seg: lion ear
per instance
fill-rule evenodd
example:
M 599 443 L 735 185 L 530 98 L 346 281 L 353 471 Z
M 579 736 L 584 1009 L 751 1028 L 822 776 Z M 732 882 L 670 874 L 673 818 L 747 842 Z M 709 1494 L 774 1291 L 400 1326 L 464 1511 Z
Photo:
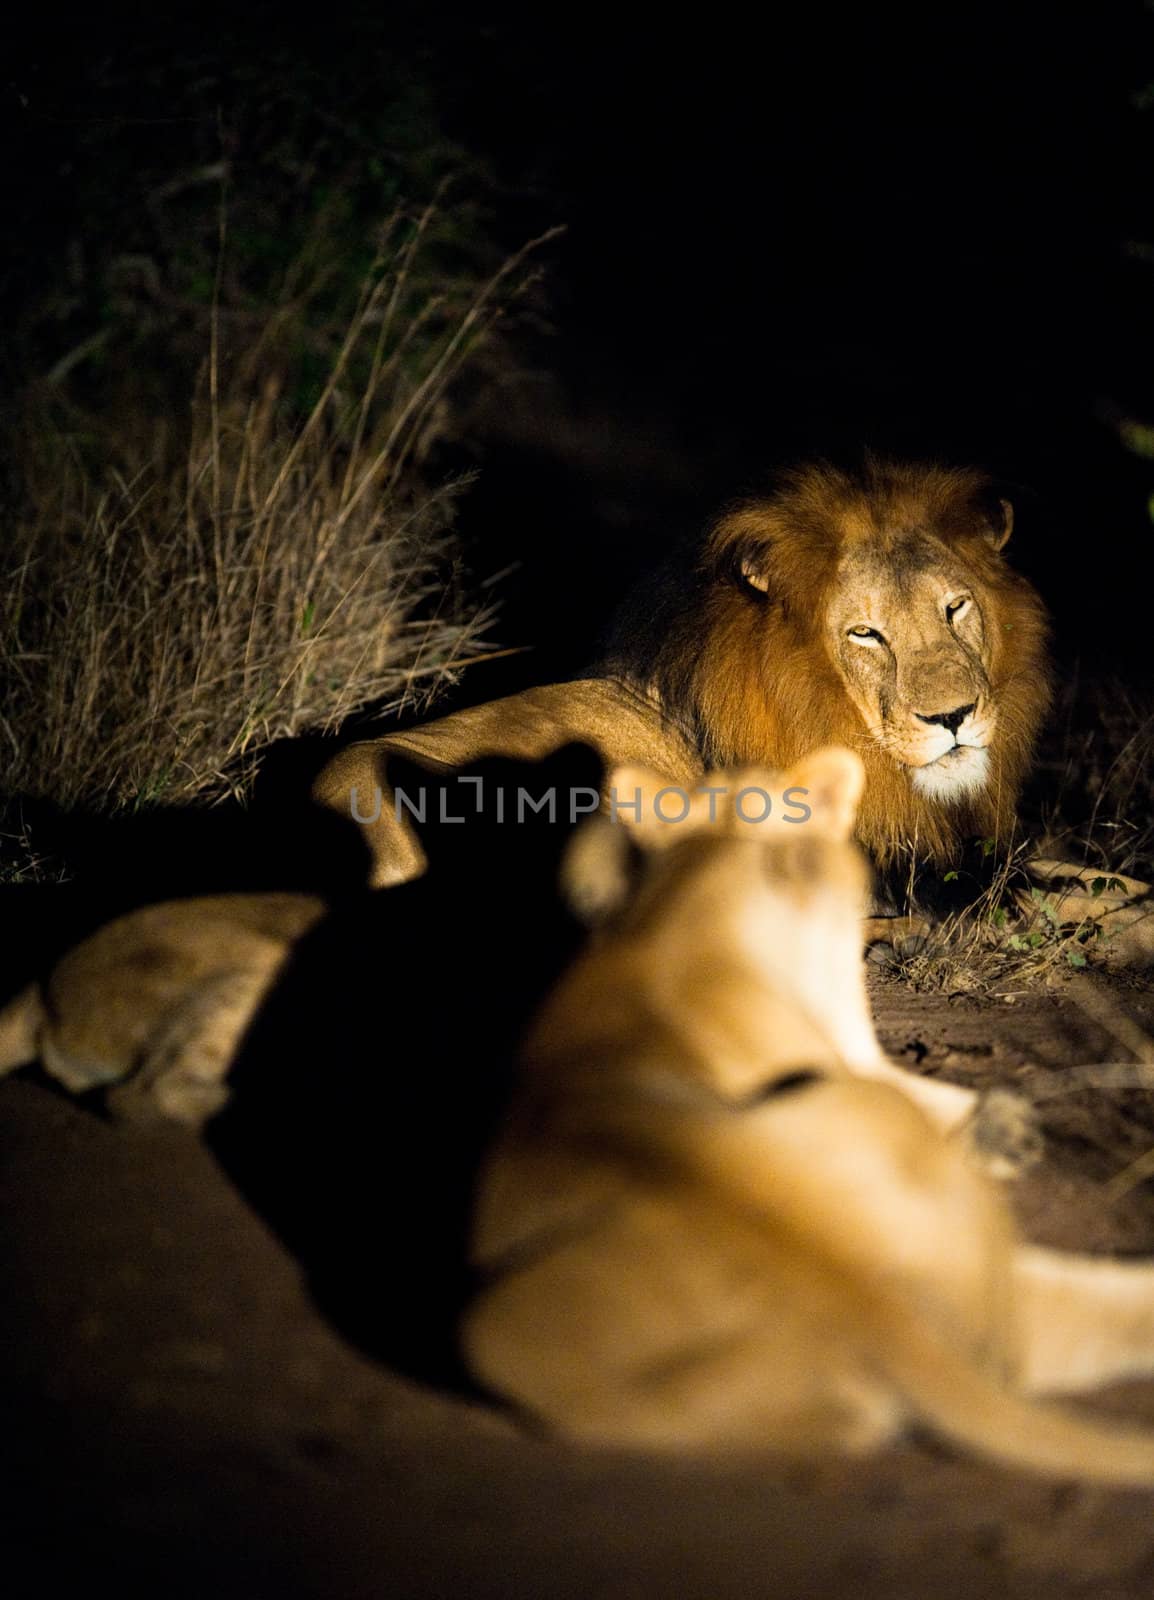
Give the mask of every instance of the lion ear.
M 737 569 L 743 582 L 749 586 L 763 593 L 767 593 L 769 588 L 769 574 L 767 569 L 765 548 L 756 549 L 748 545 L 737 560 Z
M 764 594 L 770 589 L 771 538 L 773 525 L 764 503 L 751 501 L 733 508 L 714 525 L 710 540 L 710 548 L 718 575 Z
M 845 747 L 831 746 L 812 753 L 791 768 L 783 782 L 783 793 L 788 805 L 807 808 L 809 817 L 795 819 L 799 822 L 811 821 L 823 835 L 841 840 L 851 837 L 865 781 L 865 769 L 860 757 Z
M 696 813 L 695 797 L 653 768 L 638 764 L 627 763 L 612 769 L 606 787 L 610 817 L 644 849 L 662 848 L 676 841 L 685 831 L 681 824 Z
M 627 763 L 615 767 L 610 770 L 605 789 L 612 821 L 623 825 L 623 829 L 641 842 L 647 843 L 651 832 L 664 826 L 658 822 L 653 804 L 655 795 L 666 786 L 666 780 L 655 770 L 644 765 Z
M 991 496 L 985 508 L 987 526 L 982 536 L 994 551 L 1001 551 L 1010 539 L 1014 525 L 1014 504 L 1007 498 Z
M 562 855 L 560 878 L 562 895 L 572 912 L 587 926 L 595 927 L 616 914 L 632 896 L 641 869 L 642 853 L 632 837 L 630 829 L 614 824 L 607 816 L 596 816 L 583 823 L 571 836 Z

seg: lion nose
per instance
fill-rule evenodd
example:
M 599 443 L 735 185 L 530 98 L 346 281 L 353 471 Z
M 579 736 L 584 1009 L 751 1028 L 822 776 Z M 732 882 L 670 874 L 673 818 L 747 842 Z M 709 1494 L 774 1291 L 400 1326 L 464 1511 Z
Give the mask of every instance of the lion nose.
M 917 713 L 918 719 L 928 724 L 943 726 L 952 733 L 956 733 L 958 729 L 964 721 L 975 709 L 976 702 L 956 708 L 950 712 L 928 715 Z

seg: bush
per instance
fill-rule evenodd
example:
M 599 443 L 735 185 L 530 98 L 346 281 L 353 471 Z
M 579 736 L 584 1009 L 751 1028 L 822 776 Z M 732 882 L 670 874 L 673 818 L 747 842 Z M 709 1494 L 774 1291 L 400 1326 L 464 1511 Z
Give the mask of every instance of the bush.
M 354 710 L 420 708 L 482 650 L 490 613 L 467 596 L 452 525 L 461 486 L 429 462 L 453 427 L 446 388 L 484 348 L 489 371 L 512 362 L 493 330 L 531 281 L 521 253 L 500 264 L 480 218 L 484 176 L 438 134 L 427 94 L 364 63 L 338 110 L 329 68 L 288 51 L 170 63 L 161 49 L 94 64 L 70 161 L 74 234 L 14 269 L 23 308 L 9 353 L 13 424 L 4 462 L 8 531 L 0 615 L 0 726 L 10 795 L 47 795 L 63 807 L 110 808 L 243 793 L 262 748 L 276 738 L 332 728 Z
M 8 787 L 21 794 L 50 794 L 59 804 L 111 805 L 210 797 L 243 786 L 255 752 L 275 738 L 333 726 L 371 701 L 384 712 L 424 702 L 480 649 L 489 613 L 470 608 L 457 579 L 451 518 L 460 481 L 429 488 L 416 469 L 439 423 L 446 384 L 489 329 L 520 263 L 513 260 L 462 304 L 429 293 L 415 306 L 407 288 L 433 216 L 428 211 L 415 227 L 391 226 L 353 318 L 309 410 L 299 419 L 299 345 L 284 346 L 284 308 L 224 343 L 220 321 L 212 321 L 210 351 L 186 422 L 125 412 L 96 424 L 67 410 L 57 395 L 41 399 L 20 451 L 23 511 L 12 522 L 0 615 L 0 734 L 9 746 Z

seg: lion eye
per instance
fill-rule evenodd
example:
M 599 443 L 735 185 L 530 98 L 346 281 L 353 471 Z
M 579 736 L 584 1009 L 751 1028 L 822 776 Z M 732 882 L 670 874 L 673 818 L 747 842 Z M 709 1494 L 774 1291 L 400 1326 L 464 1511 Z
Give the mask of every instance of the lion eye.
M 969 596 L 962 596 L 948 602 L 945 609 L 947 621 L 952 623 L 965 613 L 971 603 Z
M 885 642 L 881 632 L 866 625 L 858 625 L 848 630 L 848 636 L 854 643 L 871 646 L 879 645 Z

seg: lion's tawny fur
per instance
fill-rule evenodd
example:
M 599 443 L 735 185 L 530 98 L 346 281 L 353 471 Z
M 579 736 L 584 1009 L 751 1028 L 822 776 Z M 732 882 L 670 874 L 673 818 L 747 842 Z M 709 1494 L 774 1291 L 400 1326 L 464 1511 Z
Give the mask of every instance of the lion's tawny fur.
M 1045 611 L 1034 589 L 1011 569 L 1000 552 L 1012 525 L 1012 509 L 978 471 L 872 461 L 856 476 L 818 463 L 786 474 L 774 495 L 740 505 L 721 518 L 671 591 L 642 598 L 605 664 L 606 676 L 540 687 L 415 728 L 346 748 L 321 772 L 316 799 L 362 821 L 376 886 L 401 881 L 424 869 L 415 834 L 390 812 L 389 756 L 396 751 L 444 770 L 496 753 L 541 758 L 573 739 L 593 744 L 607 764 L 642 759 L 676 784 L 693 783 L 708 766 L 761 764 L 782 769 L 823 744 L 839 743 L 860 753 L 868 775 L 856 836 L 882 867 L 904 856 L 941 862 L 970 837 L 1008 837 L 1049 693 Z M 872 655 L 847 643 L 847 624 L 869 622 L 879 610 L 887 616 Z M 953 749 L 937 721 L 963 704 L 969 713 Z M 374 820 L 363 821 L 366 797 L 385 798 Z
M 692 724 L 705 763 L 718 766 L 758 762 L 784 767 L 815 747 L 838 742 L 860 753 L 868 773 L 856 836 L 880 865 L 908 848 L 922 858 L 945 859 L 968 837 L 1007 837 L 1049 697 L 1046 614 L 1038 595 L 994 549 L 984 507 L 991 486 L 979 471 L 874 462 L 858 477 L 820 465 L 793 472 L 772 497 L 742 504 L 716 523 L 702 551 L 701 614 L 671 630 L 653 663 L 651 680 L 668 710 Z M 984 617 L 988 658 L 983 662 L 997 713 L 997 732 L 989 748 L 990 779 L 980 793 L 945 805 L 917 793 L 906 770 L 872 736 L 847 691 L 832 653 L 827 617 L 846 555 L 868 552 L 899 573 L 915 545 L 921 562 L 946 561 L 965 574 Z M 760 562 L 765 591 L 740 583 L 741 564 Z
M 1064 1412 L 1044 1399 L 1154 1370 L 1154 1265 L 1085 1257 L 1023 1244 L 1006 1199 L 956 1132 L 958 1087 L 904 1073 L 883 1058 L 870 1022 L 856 940 L 866 873 L 848 838 L 864 773 L 848 750 L 816 751 L 789 774 L 710 773 L 718 815 L 698 803 L 685 821 L 633 831 L 591 818 L 572 842 L 564 873 L 568 892 L 607 920 L 549 996 L 526 1037 L 512 1101 L 481 1173 L 472 1237 L 480 1286 L 462 1324 L 462 1347 L 478 1379 L 560 1433 L 609 1447 L 778 1449 L 806 1453 L 875 1448 L 915 1420 L 1009 1465 L 1110 1484 L 1154 1485 L 1154 1434 Z M 737 797 L 752 782 L 772 791 L 796 783 L 810 791 L 812 814 L 804 825 L 743 819 Z M 618 786 L 661 784 L 661 774 L 617 773 Z

